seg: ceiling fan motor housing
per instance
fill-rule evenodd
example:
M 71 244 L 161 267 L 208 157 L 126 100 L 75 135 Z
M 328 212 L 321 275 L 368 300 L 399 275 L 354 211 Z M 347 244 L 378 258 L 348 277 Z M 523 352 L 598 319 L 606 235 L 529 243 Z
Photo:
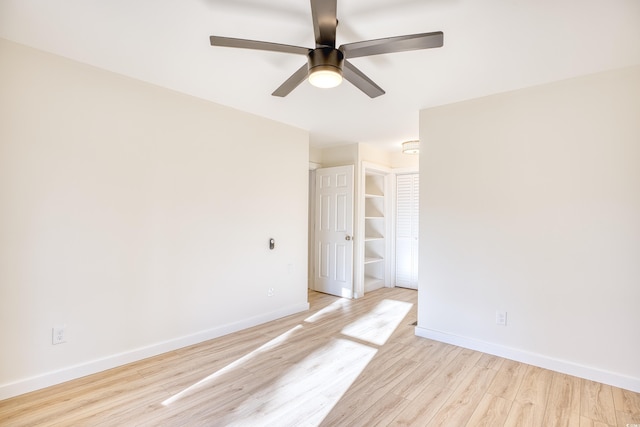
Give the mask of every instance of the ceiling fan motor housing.
M 320 47 L 322 48 L 317 48 L 310 51 L 308 57 L 308 70 L 310 75 L 313 72 L 322 70 L 338 72 L 341 76 L 344 62 L 344 55 L 341 50 L 329 47 Z

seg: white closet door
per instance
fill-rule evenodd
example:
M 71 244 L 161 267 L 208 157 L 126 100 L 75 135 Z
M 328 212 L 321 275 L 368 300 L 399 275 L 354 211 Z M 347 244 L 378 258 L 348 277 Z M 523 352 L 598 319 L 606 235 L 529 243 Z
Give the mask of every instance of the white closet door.
M 396 203 L 396 286 L 417 289 L 418 285 L 418 229 L 419 207 L 419 174 L 397 175 Z

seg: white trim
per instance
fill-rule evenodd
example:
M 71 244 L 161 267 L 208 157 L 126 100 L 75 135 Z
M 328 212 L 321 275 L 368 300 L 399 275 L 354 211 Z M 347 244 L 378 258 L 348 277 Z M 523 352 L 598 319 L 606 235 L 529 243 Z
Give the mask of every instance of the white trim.
M 314 169 L 309 171 L 309 190 L 308 213 L 308 254 L 307 258 L 308 268 L 308 281 L 307 285 L 308 289 L 315 290 L 315 258 L 316 254 L 315 243 L 315 230 L 316 204 L 315 200 L 316 194 L 316 169 Z
M 387 287 L 396 287 L 396 282 L 395 278 L 396 274 L 396 235 L 397 185 L 397 176 L 395 173 L 391 173 L 387 176 L 388 180 L 388 188 L 387 192 L 389 197 L 385 207 L 387 211 L 386 214 L 388 216 L 387 229 L 387 235 L 389 240 L 386 243 L 386 248 L 387 268 L 385 272 L 385 283 Z
M 523 350 L 461 336 L 417 326 L 415 330 L 415 335 L 421 337 L 430 339 L 482 352 L 566 374 L 602 383 L 640 393 L 640 378 L 635 378 L 612 372 L 595 368 L 548 356 Z
M 5 399 L 96 373 L 184 347 L 196 344 L 290 315 L 308 310 L 310 304 L 304 303 L 291 306 L 275 311 L 196 333 L 174 339 L 161 342 L 129 351 L 115 354 L 91 361 L 67 367 L 40 375 L 0 385 L 0 401 Z
M 419 173 L 419 167 L 403 167 L 401 168 L 393 168 L 391 172 L 397 175 L 406 174 Z
M 317 169 L 322 167 L 323 166 L 319 163 L 309 161 L 309 170 L 311 171 L 315 171 Z

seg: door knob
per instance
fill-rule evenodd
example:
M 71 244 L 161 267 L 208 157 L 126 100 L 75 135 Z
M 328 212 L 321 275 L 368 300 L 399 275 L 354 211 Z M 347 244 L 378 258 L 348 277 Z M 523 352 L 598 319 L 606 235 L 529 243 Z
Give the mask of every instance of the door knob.
M 346 237 L 345 235 L 345 240 L 350 241 L 351 240 L 351 236 L 347 235 Z

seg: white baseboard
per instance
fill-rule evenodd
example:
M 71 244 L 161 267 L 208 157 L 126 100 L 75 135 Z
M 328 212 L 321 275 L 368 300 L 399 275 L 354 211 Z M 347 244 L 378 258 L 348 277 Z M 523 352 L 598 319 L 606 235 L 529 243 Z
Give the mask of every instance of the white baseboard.
M 640 379 L 579 364 L 523 350 L 461 336 L 417 326 L 415 330 L 415 335 L 421 337 L 430 339 L 486 353 L 570 375 L 602 383 L 640 393 Z
M 212 339 L 293 314 L 308 310 L 309 304 L 305 303 L 287 307 L 279 310 L 210 329 L 174 339 L 161 342 L 129 351 L 111 355 L 98 359 L 67 367 L 54 371 L 13 382 L 0 385 L 0 400 L 5 399 L 96 373 L 126 364 Z

